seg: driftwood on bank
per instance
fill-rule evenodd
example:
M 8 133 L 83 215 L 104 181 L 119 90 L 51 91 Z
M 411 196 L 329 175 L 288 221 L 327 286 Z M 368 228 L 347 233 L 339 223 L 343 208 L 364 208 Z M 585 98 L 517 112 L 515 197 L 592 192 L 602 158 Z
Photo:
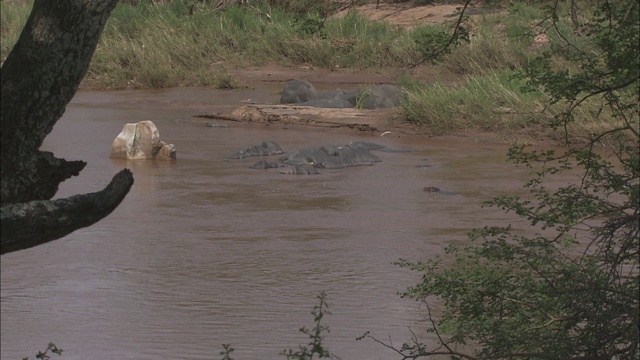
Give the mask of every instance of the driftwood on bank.
M 392 117 L 394 109 L 377 110 L 326 108 L 290 105 L 247 105 L 239 108 L 230 113 L 214 113 L 197 115 L 193 117 L 220 120 L 259 123 L 266 125 L 278 124 L 287 125 L 300 125 L 330 128 L 346 127 L 363 131 L 379 131 L 380 118 Z

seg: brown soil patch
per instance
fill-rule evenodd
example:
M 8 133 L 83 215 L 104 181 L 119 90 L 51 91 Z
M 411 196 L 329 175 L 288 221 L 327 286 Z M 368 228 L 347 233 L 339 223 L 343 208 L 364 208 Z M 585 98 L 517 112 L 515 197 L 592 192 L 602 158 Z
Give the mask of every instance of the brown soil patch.
M 411 2 L 405 3 L 383 2 L 377 3 L 371 2 L 364 5 L 346 8 L 332 16 L 342 18 L 354 10 L 374 21 L 383 21 L 395 25 L 407 28 L 428 24 L 436 25 L 443 25 L 449 23 L 455 23 L 464 4 L 453 4 L 435 5 L 413 6 Z M 465 15 L 472 18 L 501 11 L 498 9 L 469 5 L 465 11 Z
M 353 11 L 356 11 L 374 21 L 384 21 L 396 25 L 409 28 L 426 24 L 443 24 L 457 19 L 456 17 L 459 13 L 459 9 L 461 5 L 433 5 L 413 7 L 409 2 L 405 4 L 387 3 L 381 3 L 377 6 L 373 2 L 371 3 L 346 9 L 341 11 L 333 16 L 341 18 Z
M 359 71 L 339 69 L 329 69 L 319 68 L 308 65 L 302 65 L 291 67 L 270 64 L 263 66 L 246 67 L 237 69 L 232 69 L 228 71 L 231 76 L 241 82 L 249 85 L 256 82 L 284 82 L 294 78 L 307 80 L 314 84 L 342 84 L 347 85 L 370 84 L 394 83 L 398 80 L 394 76 L 395 70 L 389 70 L 376 72 L 372 70 L 365 70 Z
M 386 84 L 399 84 L 403 77 L 424 83 L 438 81 L 452 84 L 460 81 L 464 78 L 459 74 L 454 73 L 445 68 L 425 65 L 418 66 L 412 69 L 405 68 L 357 70 L 349 69 L 332 69 L 320 68 L 309 65 L 301 65 L 290 67 L 272 64 L 268 65 L 236 68 L 226 70 L 232 77 L 240 82 L 249 86 L 256 82 L 284 82 L 295 78 L 307 80 L 314 84 L 328 84 L 351 85 L 355 87 L 359 85 Z M 224 63 L 213 65 L 225 67 Z

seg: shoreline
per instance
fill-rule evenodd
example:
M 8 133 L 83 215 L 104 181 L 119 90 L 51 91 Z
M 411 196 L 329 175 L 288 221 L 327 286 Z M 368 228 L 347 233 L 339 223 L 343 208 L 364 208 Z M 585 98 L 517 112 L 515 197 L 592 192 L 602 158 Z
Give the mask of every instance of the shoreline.
M 429 128 L 400 120 L 399 108 L 372 110 L 314 108 L 302 107 L 293 104 L 278 106 L 294 109 L 296 115 L 268 122 L 255 117 L 245 118 L 230 115 L 241 108 L 277 107 L 278 103 L 258 102 L 224 104 L 222 112 L 205 109 L 188 114 L 191 122 L 204 125 L 209 122 L 221 122 L 236 126 L 266 126 L 287 128 L 304 127 L 318 131 L 330 129 L 345 132 L 370 133 L 376 135 L 391 132 L 389 136 L 410 137 L 414 138 L 463 139 L 480 143 L 505 145 L 525 142 L 530 145 L 539 146 L 557 145 L 552 140 L 541 137 L 532 140 L 529 135 L 506 138 L 514 134 L 505 134 L 477 129 L 468 129 L 443 135 L 429 134 Z M 297 78 L 309 81 L 319 89 L 326 90 L 345 89 L 369 86 L 373 84 L 401 84 L 400 70 L 382 69 L 376 72 L 369 70 L 354 71 L 347 69 L 330 70 L 306 65 L 288 66 L 270 64 L 262 66 L 254 66 L 229 70 L 231 75 L 240 79 L 246 87 L 233 89 L 218 89 L 211 87 L 200 87 L 209 91 L 231 92 L 240 93 L 244 91 L 259 91 L 263 88 L 275 87 L 280 91 L 288 79 Z M 153 89 L 96 89 L 80 85 L 78 92 L 159 91 L 183 88 L 201 88 L 196 86 L 181 86 Z M 446 75 L 434 73 L 433 67 L 424 66 L 413 70 L 417 73 L 410 75 L 419 77 L 423 81 L 437 81 Z M 448 81 L 454 82 L 458 79 L 446 74 Z

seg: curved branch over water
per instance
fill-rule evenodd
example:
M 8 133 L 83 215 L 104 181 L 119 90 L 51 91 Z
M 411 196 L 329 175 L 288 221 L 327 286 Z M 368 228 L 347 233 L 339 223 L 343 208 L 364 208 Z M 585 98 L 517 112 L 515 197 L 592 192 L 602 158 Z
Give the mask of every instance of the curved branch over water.
M 63 237 L 80 228 L 89 226 L 97 222 L 112 212 L 121 202 L 129 191 L 134 182 L 132 174 L 127 168 L 116 174 L 108 186 L 100 192 L 77 195 L 62 199 L 52 200 L 37 200 L 24 203 L 18 203 L 5 205 L 0 208 L 0 236 L 1 247 L 0 254 L 3 254 L 36 246 Z

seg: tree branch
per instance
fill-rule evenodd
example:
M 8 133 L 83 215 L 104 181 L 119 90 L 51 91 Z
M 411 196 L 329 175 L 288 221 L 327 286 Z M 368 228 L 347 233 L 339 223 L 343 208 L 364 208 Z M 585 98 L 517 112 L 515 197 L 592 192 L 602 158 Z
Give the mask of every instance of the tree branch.
M 46 243 L 64 236 L 80 228 L 92 225 L 112 212 L 121 202 L 129 191 L 134 182 L 131 170 L 125 169 L 114 176 L 109 185 L 100 192 L 72 196 L 68 198 L 53 200 L 38 200 L 25 203 L 8 204 L 0 208 L 0 245 L 0 254 L 4 254 L 25 249 Z
M 462 25 L 464 18 L 464 14 L 467 8 L 470 4 L 472 0 L 467 0 L 463 6 L 458 17 L 456 24 L 453 31 L 446 44 L 441 48 L 436 51 L 432 52 L 430 56 L 421 60 L 416 63 L 410 65 L 408 69 L 413 69 L 427 61 L 435 59 L 440 55 L 444 53 L 458 38 L 458 33 Z

